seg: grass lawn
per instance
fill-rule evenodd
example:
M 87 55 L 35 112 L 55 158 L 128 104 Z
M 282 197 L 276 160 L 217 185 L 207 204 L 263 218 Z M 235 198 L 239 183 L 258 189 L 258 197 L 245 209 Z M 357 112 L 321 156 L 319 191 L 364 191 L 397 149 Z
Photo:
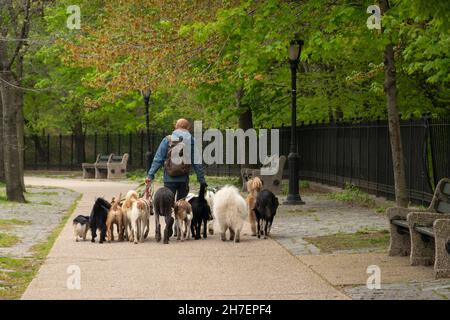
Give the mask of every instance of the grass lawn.
M 0 299 L 19 299 L 27 287 L 38 271 L 48 254 L 58 236 L 69 218 L 75 209 L 81 197 L 81 194 L 69 208 L 59 224 L 53 231 L 46 240 L 34 246 L 31 251 L 33 255 L 29 258 L 0 257 Z M 0 220 L 0 225 L 6 226 L 14 224 L 26 224 L 30 222 L 11 219 L 12 220 Z M 0 235 L 0 246 L 2 246 L 1 241 L 1 232 Z
M 0 247 L 10 247 L 16 244 L 20 241 L 20 238 L 14 235 L 9 234 L 0 232 Z
M 386 250 L 389 245 L 389 231 L 385 230 L 361 230 L 355 233 L 340 233 L 329 235 L 303 238 L 317 247 L 324 253 L 331 253 L 342 250 L 374 249 L 379 250 Z
M 15 219 L 0 219 L 0 228 L 6 228 L 10 226 L 19 225 L 28 225 L 32 222 L 30 221 L 26 221 Z

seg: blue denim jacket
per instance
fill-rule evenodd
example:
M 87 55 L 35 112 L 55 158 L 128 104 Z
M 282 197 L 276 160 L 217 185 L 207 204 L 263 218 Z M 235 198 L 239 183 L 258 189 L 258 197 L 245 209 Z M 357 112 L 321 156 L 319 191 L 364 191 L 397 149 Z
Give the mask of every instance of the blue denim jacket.
M 191 139 L 191 163 L 194 170 L 197 176 L 199 183 L 204 183 L 205 181 L 203 168 L 202 168 L 201 164 L 195 164 L 194 159 L 194 155 L 196 152 L 198 157 L 200 151 L 196 148 L 194 139 L 188 131 L 184 130 L 175 130 L 172 134 L 172 140 L 177 140 L 181 137 L 184 141 Z M 169 141 L 166 136 L 161 142 L 154 157 L 151 167 L 148 173 L 149 178 L 153 180 L 156 173 L 159 169 L 163 166 L 166 159 L 169 146 Z M 189 175 L 175 177 L 169 176 L 164 170 L 164 182 L 189 182 Z M 198 159 L 202 159 L 199 156 Z

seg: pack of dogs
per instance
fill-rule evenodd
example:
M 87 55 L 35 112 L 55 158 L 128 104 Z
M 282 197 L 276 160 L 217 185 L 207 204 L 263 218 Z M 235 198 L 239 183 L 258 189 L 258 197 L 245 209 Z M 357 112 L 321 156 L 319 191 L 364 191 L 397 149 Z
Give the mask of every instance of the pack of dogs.
M 173 235 L 178 241 L 206 239 L 208 234 L 214 235 L 214 225 L 217 225 L 222 241 L 230 240 L 236 243 L 240 242 L 242 229 L 246 220 L 250 223 L 251 235 L 266 239 L 270 235 L 271 227 L 279 205 L 278 198 L 270 191 L 265 189 L 261 180 L 257 176 L 247 182 L 248 197 L 244 199 L 236 187 L 227 185 L 218 190 L 214 188 L 208 188 L 206 184 L 201 184 L 198 194 L 188 194 L 185 198 L 175 201 L 175 196 L 171 190 L 165 187 L 159 188 L 153 196 L 148 185 L 142 195 L 133 190 L 128 191 L 124 198 L 120 195 L 109 202 L 103 198 L 96 199 L 89 216 L 79 215 L 73 221 L 73 227 L 76 242 L 81 240 L 85 241 L 89 230 L 91 231 L 91 242 L 96 242 L 97 232 L 100 233 L 99 243 L 114 241 L 116 232 L 118 241 L 128 241 L 136 244 L 144 242 L 149 237 L 151 216 L 155 217 L 155 240 L 167 244 Z M 160 221 L 163 217 L 165 221 L 165 226 L 162 234 Z

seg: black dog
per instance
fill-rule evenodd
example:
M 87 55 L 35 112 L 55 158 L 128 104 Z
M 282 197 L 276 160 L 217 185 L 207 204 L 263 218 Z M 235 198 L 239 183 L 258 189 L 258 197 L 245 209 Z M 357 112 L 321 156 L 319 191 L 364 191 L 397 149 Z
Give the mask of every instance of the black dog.
M 270 232 L 270 231 L 279 203 L 278 199 L 271 191 L 267 190 L 262 190 L 257 196 L 254 210 L 257 221 L 257 234 L 259 239 L 261 235 L 261 219 L 263 223 L 264 233 L 264 240 Z
M 161 239 L 161 235 L 160 216 L 164 216 L 165 220 L 164 241 L 163 239 L 164 244 L 169 244 L 169 239 L 172 235 L 173 229 L 174 219 L 172 215 L 175 203 L 175 198 L 174 194 L 169 188 L 164 187 L 157 190 L 154 196 L 153 202 L 155 213 L 155 220 L 156 224 L 155 231 L 155 238 L 158 243 Z
M 200 240 L 201 227 L 202 221 L 204 226 L 203 233 L 203 238 L 207 238 L 207 223 L 211 216 L 211 209 L 206 201 L 205 196 L 207 185 L 205 182 L 200 185 L 200 189 L 198 197 L 194 197 L 189 200 L 189 202 L 192 206 L 193 218 L 191 225 L 191 229 L 192 237 L 196 240 Z
M 106 223 L 108 212 L 111 207 L 110 203 L 102 198 L 97 198 L 95 203 L 92 209 L 90 217 L 90 226 L 92 237 L 91 243 L 95 241 L 97 229 L 100 229 L 100 239 L 99 243 L 103 243 L 106 239 Z

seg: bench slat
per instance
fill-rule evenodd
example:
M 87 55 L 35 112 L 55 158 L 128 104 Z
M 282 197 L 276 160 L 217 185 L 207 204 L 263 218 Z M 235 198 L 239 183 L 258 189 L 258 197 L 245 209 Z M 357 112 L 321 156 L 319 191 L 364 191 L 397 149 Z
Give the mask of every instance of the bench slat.
M 418 226 L 414 228 L 416 229 L 415 230 L 420 233 L 430 237 L 435 237 L 433 228 L 431 227 L 424 227 Z
M 450 203 L 448 203 L 444 201 L 440 201 L 436 209 L 437 212 L 442 213 L 450 213 Z
M 407 229 L 409 229 L 409 226 L 407 221 L 405 220 L 392 220 L 392 222 L 393 224 L 401 227 Z
M 450 183 L 446 183 L 444 186 L 444 187 L 442 191 L 443 193 L 449 196 L 450 196 Z

